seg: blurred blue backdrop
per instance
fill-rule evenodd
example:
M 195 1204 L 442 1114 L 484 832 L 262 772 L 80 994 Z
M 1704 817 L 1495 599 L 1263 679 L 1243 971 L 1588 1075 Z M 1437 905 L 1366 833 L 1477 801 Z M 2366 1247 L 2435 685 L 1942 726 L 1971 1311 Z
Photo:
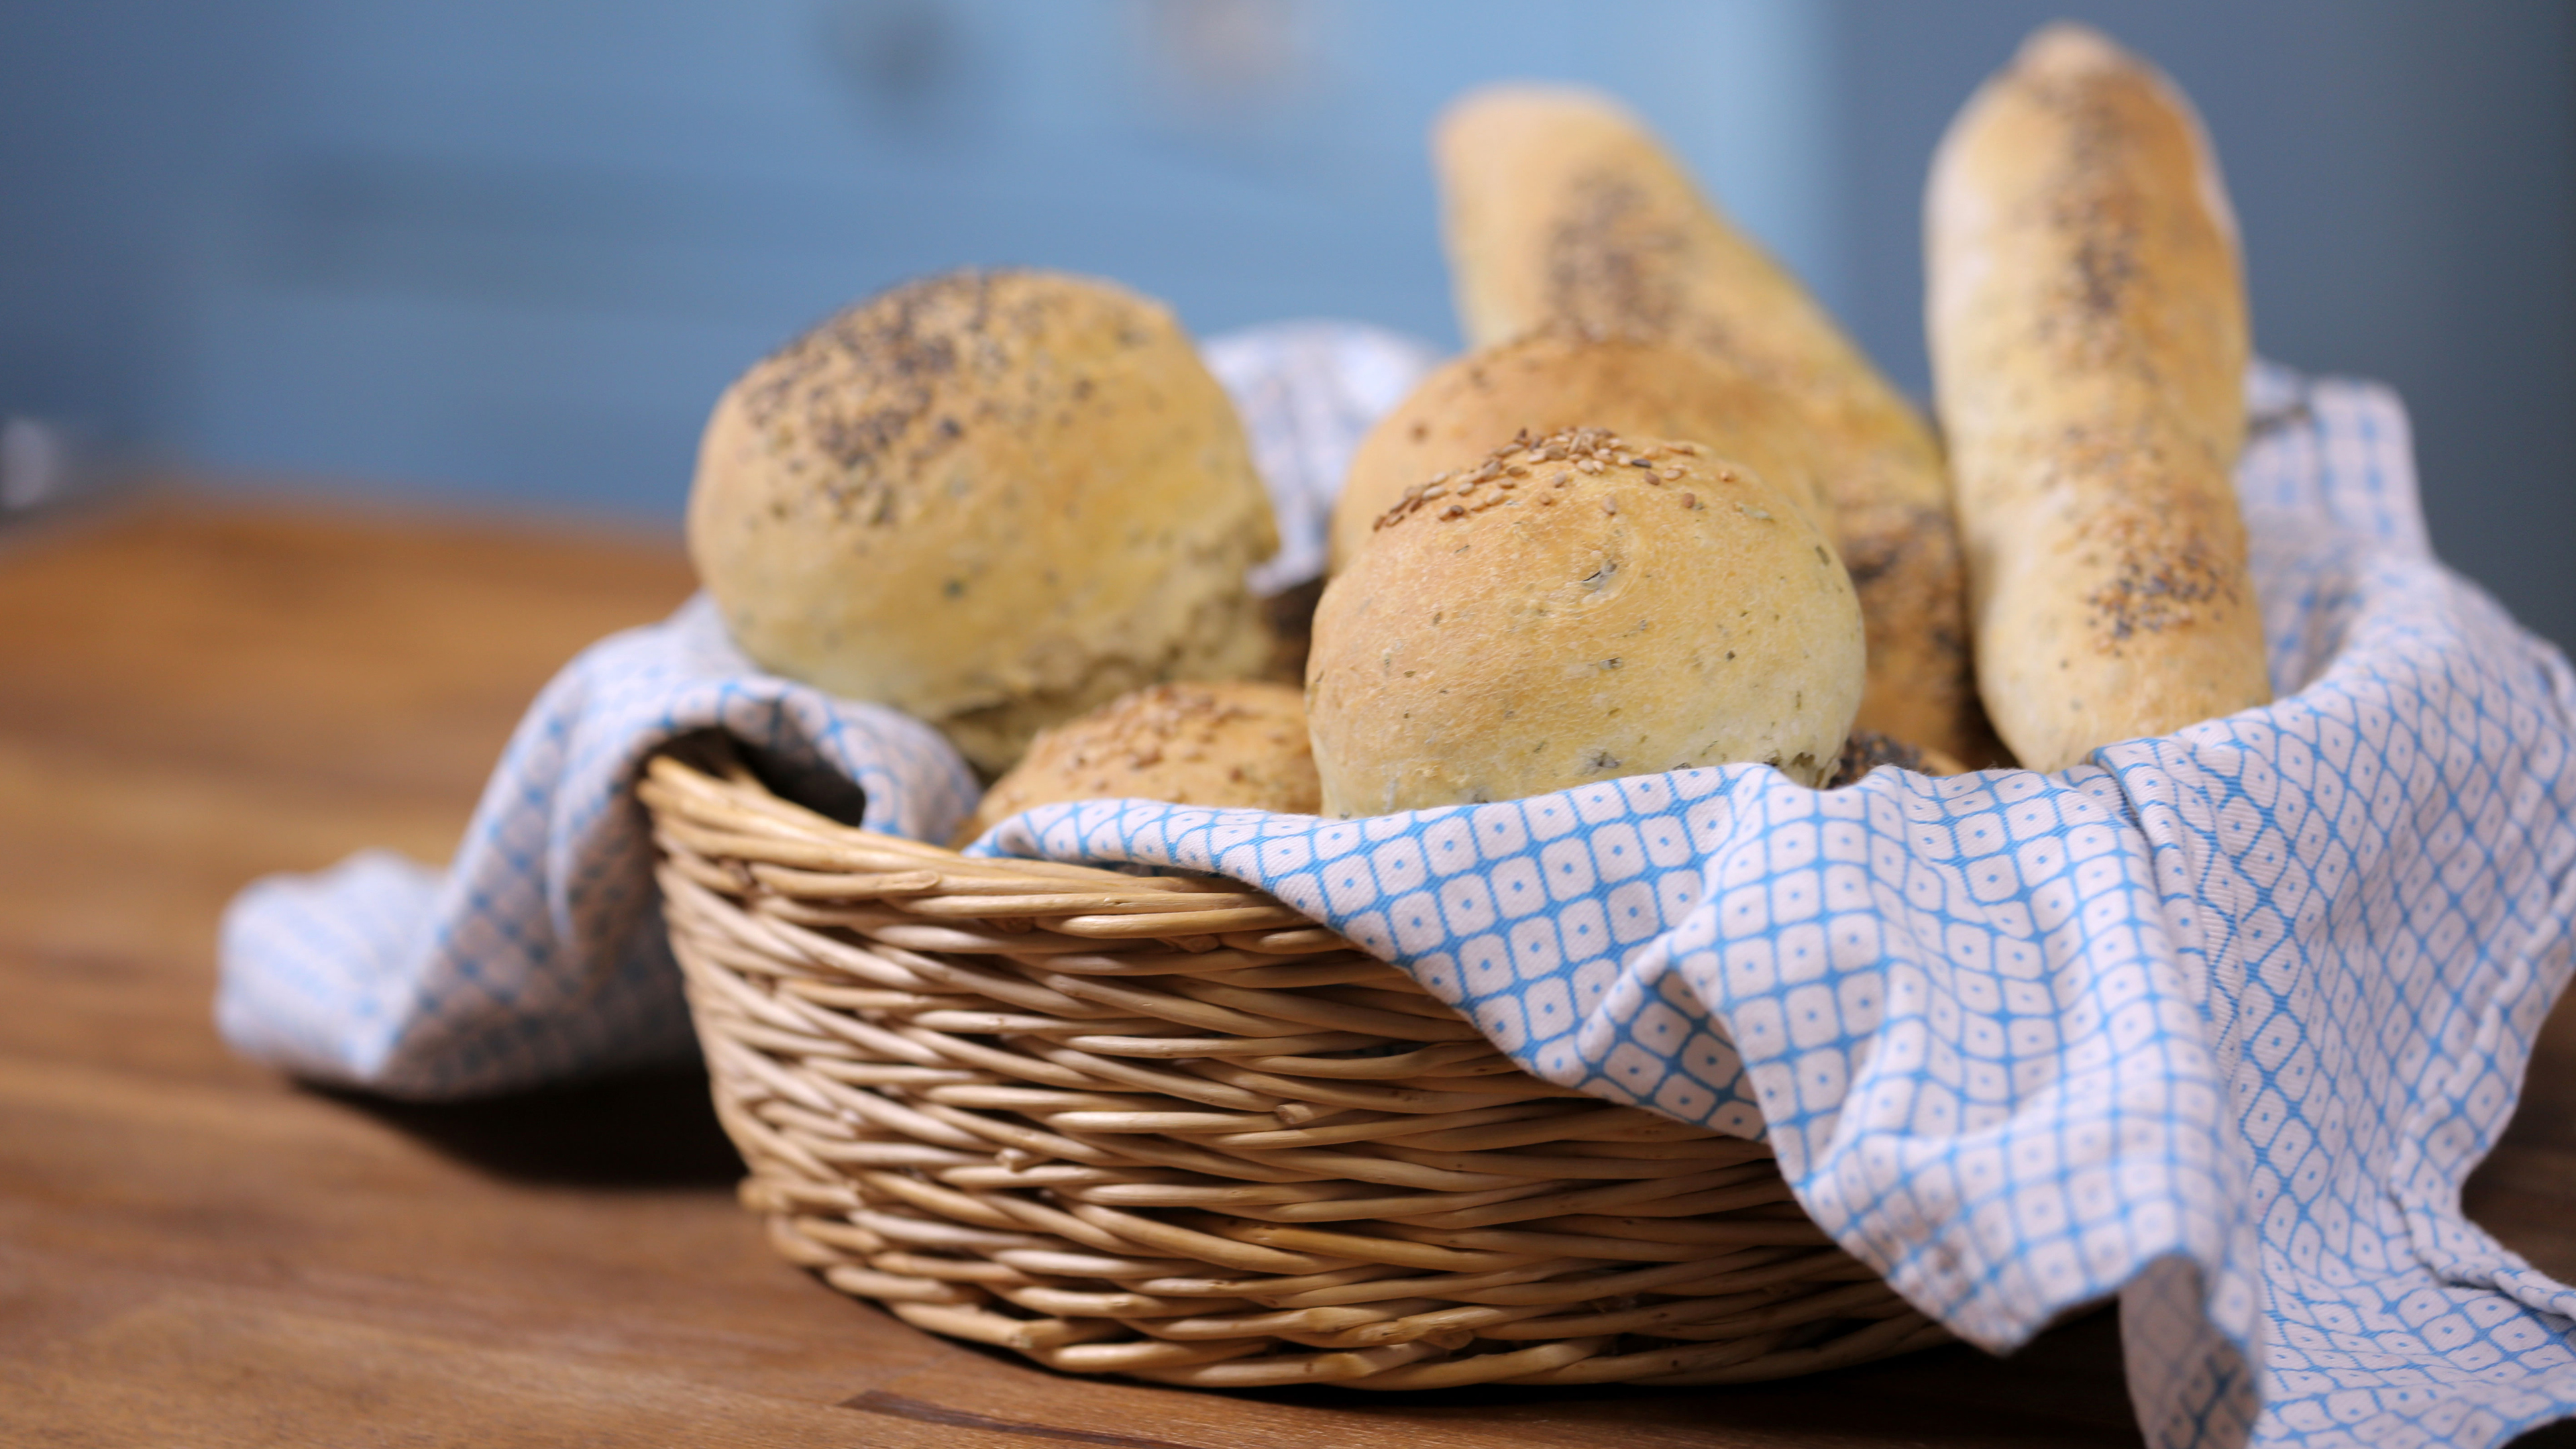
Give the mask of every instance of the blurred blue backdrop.
M 1949 114 L 2029 26 L 2061 10 L 2094 19 L 2162 61 L 2201 102 L 2244 215 L 2260 346 L 2294 365 L 2389 377 L 2415 404 L 2437 542 L 2545 633 L 2576 640 L 2576 572 L 2557 558 L 2576 531 L 2576 6 L 2341 0 L 2085 0 L 2056 6 L 2007 0 L 1668 0 L 1586 5 L 1531 0 L 743 0 L 614 5 L 583 0 L 233 0 L 0 2 L 0 413 L 65 425 L 106 452 L 232 476 L 674 520 L 707 405 L 739 368 L 832 308 L 908 276 L 971 262 L 1038 264 L 1110 275 L 1165 298 L 1201 333 L 1284 316 L 1357 316 L 1455 344 L 1422 135 L 1440 104 L 1477 81 L 1536 76 L 1601 84 L 1641 109 L 1743 222 L 1798 270 L 1906 387 L 1923 390 L 1917 211 L 1924 161 Z

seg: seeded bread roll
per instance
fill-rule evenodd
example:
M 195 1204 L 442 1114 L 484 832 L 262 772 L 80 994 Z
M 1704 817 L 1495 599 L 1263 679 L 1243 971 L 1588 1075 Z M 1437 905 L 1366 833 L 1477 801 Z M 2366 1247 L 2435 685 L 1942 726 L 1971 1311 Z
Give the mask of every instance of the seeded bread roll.
M 1970 668 L 1964 580 L 1941 450 L 1927 426 L 1791 275 L 1723 217 L 1634 115 L 1604 96 L 1574 88 L 1507 86 L 1478 91 L 1453 106 L 1435 129 L 1435 161 L 1444 197 L 1446 238 L 1463 328 L 1470 346 L 1485 347 L 1550 323 L 1571 323 L 1595 332 L 1667 339 L 1717 354 L 1788 396 L 1825 450 L 1812 471 L 1834 514 L 1827 526 L 1849 563 L 1869 630 L 1869 682 L 1858 724 L 1983 764 L 1995 750 L 1978 712 Z
M 1271 649 L 1244 571 L 1277 548 L 1270 507 L 1230 402 L 1164 307 L 1109 284 L 1051 273 L 963 271 L 908 284 L 841 313 L 750 369 L 719 400 L 704 437 L 687 521 L 691 556 L 738 644 L 763 666 L 847 697 L 883 701 L 934 724 L 987 773 L 1009 766 L 1037 731 L 1150 682 L 1257 674 Z
M 1817 494 L 1811 469 L 1820 445 L 1775 388 L 1709 354 L 1679 345 L 1628 337 L 1595 337 L 1569 327 L 1543 329 L 1454 360 L 1430 375 L 1368 434 L 1357 450 L 1332 519 L 1331 558 L 1338 569 L 1369 539 L 1378 520 L 1410 487 L 1433 480 L 1438 471 L 1522 434 L 1543 435 L 1583 425 L 1631 435 L 1693 440 L 1713 455 L 1740 461 L 1789 496 L 1820 524 L 1831 516 Z
M 959 833 L 959 843 L 970 841 L 1011 815 L 1041 804 L 1087 799 L 1133 797 L 1199 806 L 1255 808 L 1310 815 L 1320 808 L 1319 788 L 1301 694 L 1287 684 L 1241 682 L 1162 684 L 1132 693 L 1038 736 L 1022 760 L 987 791 L 973 819 Z
M 1516 798 L 1622 776 L 1731 762 L 1766 761 L 1800 782 L 1818 786 L 1836 766 L 1863 685 L 1863 629 L 1847 572 L 1823 535 L 1782 490 L 1688 442 L 1632 440 L 1584 429 L 1504 449 L 1455 475 L 1437 496 L 1419 486 L 1389 511 L 1377 535 L 1328 586 L 1316 617 L 1306 696 L 1325 813 L 1344 816 Z
M 2035 769 L 2063 769 L 2105 743 L 2157 734 L 2270 700 L 2264 645 L 2231 471 L 2244 437 L 2242 382 L 2250 342 L 2233 218 L 2203 134 L 2186 100 L 2158 73 L 2091 30 L 2064 24 L 2038 31 L 1956 118 L 1936 156 L 1927 199 L 1928 322 L 1939 404 L 1954 459 L 1971 565 L 1980 677 L 1990 717 L 2021 760 Z

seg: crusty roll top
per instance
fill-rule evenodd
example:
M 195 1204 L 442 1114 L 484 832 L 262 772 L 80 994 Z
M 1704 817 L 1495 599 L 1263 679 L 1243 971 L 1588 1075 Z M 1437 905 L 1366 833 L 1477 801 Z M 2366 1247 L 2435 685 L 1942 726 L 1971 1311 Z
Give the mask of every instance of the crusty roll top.
M 1260 681 L 1165 683 L 1134 692 L 1039 735 L 1021 761 L 986 792 L 973 818 L 958 833 L 958 842 L 969 841 L 1013 814 L 1039 805 L 1074 800 L 1132 797 L 1219 808 L 1254 808 L 1313 815 L 1321 803 L 1301 694 L 1294 686 Z
M 1821 527 L 1832 518 L 1813 477 L 1821 445 L 1777 388 L 1711 354 L 1668 342 L 1591 334 L 1575 327 L 1549 327 L 1455 359 L 1431 374 L 1360 443 L 1332 518 L 1331 554 L 1338 569 L 1371 537 L 1380 514 L 1444 467 L 1467 460 L 1520 433 L 1544 435 L 1584 425 L 1637 436 L 1689 439 L 1748 466 L 1793 498 Z
M 688 519 L 691 554 L 738 644 L 763 665 L 849 697 L 885 701 L 938 725 L 981 768 L 1005 768 L 1037 730 L 1149 682 L 1252 674 L 1270 647 L 1243 575 L 1277 546 L 1270 508 L 1230 401 L 1165 308 L 1112 284 L 1053 273 L 961 271 L 908 284 L 840 313 L 751 369 L 722 396 L 705 433 Z

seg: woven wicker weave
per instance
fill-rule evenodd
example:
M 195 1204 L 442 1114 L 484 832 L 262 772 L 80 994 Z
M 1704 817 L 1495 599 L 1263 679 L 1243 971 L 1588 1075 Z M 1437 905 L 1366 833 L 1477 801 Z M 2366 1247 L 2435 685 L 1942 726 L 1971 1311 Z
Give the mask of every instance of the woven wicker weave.
M 753 1170 L 741 1192 L 786 1257 L 923 1328 L 1013 1349 L 1055 1368 L 1223 1388 L 1325 1382 L 1360 1388 L 1431 1389 L 1473 1384 L 1718 1383 L 1787 1376 L 1906 1351 L 1945 1337 L 1799 1213 L 1766 1148 L 1593 1099 L 1522 1074 L 1437 998 L 1270 898 L 1219 882 L 980 858 L 848 827 L 777 798 L 721 746 L 693 741 L 655 759 L 641 793 L 656 818 L 666 910 L 725 1126 Z

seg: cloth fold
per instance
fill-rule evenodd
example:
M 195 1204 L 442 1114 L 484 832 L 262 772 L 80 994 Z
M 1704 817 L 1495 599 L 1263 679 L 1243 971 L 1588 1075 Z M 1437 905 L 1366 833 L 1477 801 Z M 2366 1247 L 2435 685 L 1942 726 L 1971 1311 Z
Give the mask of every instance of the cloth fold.
M 2576 908 L 2576 686 L 2565 661 L 2429 555 L 2401 407 L 2385 389 L 2261 368 L 2249 383 L 2258 426 L 2239 473 L 2278 702 L 2156 739 L 2117 743 L 2056 774 L 2000 770 L 1942 780 L 1886 768 L 1847 789 L 1816 793 L 1758 765 L 1637 777 L 1520 801 L 1345 822 L 1120 800 L 1045 807 L 1003 822 L 976 851 L 1210 870 L 1266 889 L 1415 975 L 1538 1076 L 1772 1144 L 1804 1210 L 1914 1303 L 1978 1344 L 2009 1349 L 2070 1308 L 2116 1292 L 2139 1422 L 2156 1445 L 2490 1443 L 2576 1409 L 2575 1297 L 2464 1219 L 2458 1189 L 2509 1119 L 2535 1032 L 2571 969 L 2567 923 Z M 402 874 L 382 858 L 352 861 L 337 880 L 256 885 L 227 921 L 224 1025 L 245 1051 L 356 1081 L 374 1060 L 409 1062 L 393 1089 L 452 1094 L 586 1068 L 678 1029 L 625 780 L 643 751 L 636 711 L 597 708 L 664 651 L 719 649 L 688 612 L 658 633 L 603 644 L 531 711 L 442 896 L 370 918 L 364 886 Z M 910 722 L 719 668 L 688 683 L 736 703 L 667 713 L 673 727 L 718 722 L 783 757 L 844 771 L 866 791 L 870 822 L 934 837 L 970 798 L 938 742 Z M 391 1044 L 390 1008 L 453 988 L 482 1016 L 427 1014 L 422 1047 L 323 1048 L 335 1019 L 348 1039 Z M 438 940 L 438 990 L 395 981 L 425 931 Z M 582 962 L 581 991 L 511 978 Z M 550 881 L 493 884 L 494 860 Z
M 661 927 L 647 821 L 630 788 L 645 759 L 667 740 L 717 728 L 748 744 L 776 776 L 854 782 L 866 800 L 861 825 L 917 838 L 943 839 L 970 815 L 979 791 L 971 771 L 934 729 L 886 707 L 848 702 L 761 672 L 731 644 L 712 602 L 699 595 L 664 623 L 623 632 L 585 650 L 541 692 L 506 748 L 448 872 L 435 872 L 384 851 L 367 851 L 315 876 L 270 876 L 236 896 L 222 923 L 217 1025 L 235 1050 L 312 1079 L 423 1100 L 487 1095 L 645 1063 L 684 1059 L 695 1049 L 677 967 Z

